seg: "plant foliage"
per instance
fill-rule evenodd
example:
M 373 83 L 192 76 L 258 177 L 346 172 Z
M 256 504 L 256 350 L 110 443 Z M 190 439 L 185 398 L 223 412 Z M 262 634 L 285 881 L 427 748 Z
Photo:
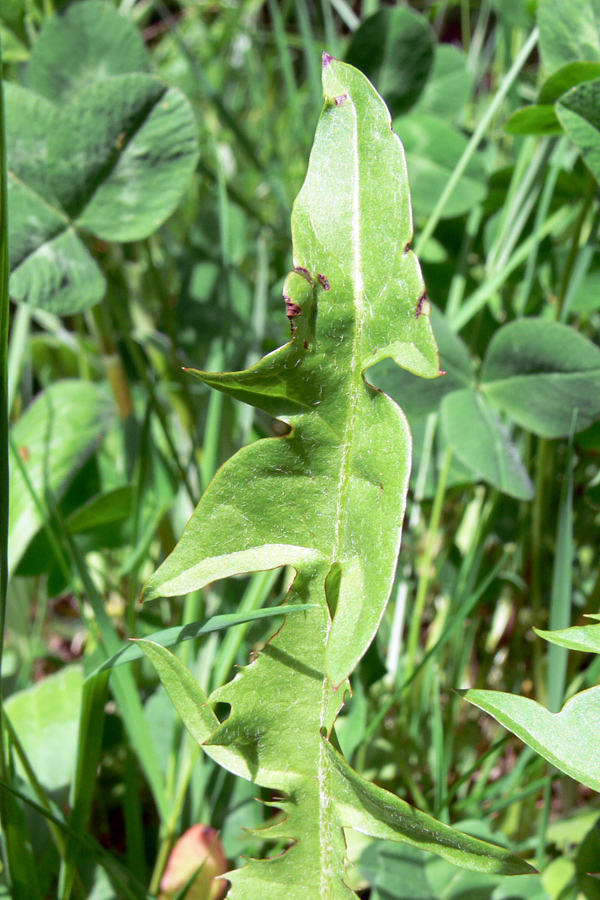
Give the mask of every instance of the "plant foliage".
M 351 674 L 371 643 L 384 611 L 393 582 L 410 468 L 410 432 L 400 407 L 364 380 L 367 368 L 386 356 L 420 377 L 437 377 L 439 365 L 421 273 L 411 248 L 412 224 L 405 160 L 384 103 L 360 72 L 323 54 L 323 87 L 325 100 L 304 185 L 295 203 L 292 219 L 295 270 L 287 277 L 283 292 L 292 330 L 292 341 L 243 372 L 221 375 L 196 372 L 203 381 L 288 423 L 290 435 L 258 442 L 237 453 L 215 476 L 175 550 L 145 586 L 144 598 L 186 593 L 224 576 L 287 565 L 296 570 L 286 603 L 312 603 L 314 610 L 288 620 L 256 658 L 230 683 L 206 698 L 178 660 L 151 642 L 142 643 L 188 728 L 213 760 L 279 795 L 273 803 L 284 813 L 262 836 L 289 844 L 287 852 L 268 860 L 254 861 L 229 876 L 233 883 L 232 898 L 340 898 L 353 896 L 345 881 L 343 827 L 350 827 L 374 837 L 402 840 L 476 869 L 514 874 L 528 870 L 528 864 L 440 824 L 357 775 L 330 742 Z M 230 704 L 231 713 L 221 724 L 210 708 L 215 701 Z

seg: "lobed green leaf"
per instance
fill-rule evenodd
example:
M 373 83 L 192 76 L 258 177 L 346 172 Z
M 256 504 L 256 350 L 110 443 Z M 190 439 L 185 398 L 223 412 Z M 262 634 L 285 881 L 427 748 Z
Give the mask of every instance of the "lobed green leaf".
M 596 791 L 600 791 L 600 685 L 577 694 L 568 701 L 560 712 L 552 713 L 533 700 L 507 693 L 472 689 L 465 692 L 465 699 L 487 712 L 542 756 L 562 771 Z
M 480 846 L 361 780 L 332 748 L 328 741 L 348 687 L 347 679 L 373 640 L 393 583 L 410 467 L 410 435 L 404 415 L 392 399 L 366 382 L 365 371 L 387 357 L 416 376 L 435 377 L 440 369 L 420 267 L 410 248 L 412 225 L 405 159 L 385 105 L 361 72 L 323 55 L 324 104 L 305 182 L 292 211 L 295 270 L 285 280 L 284 295 L 292 329 L 292 340 L 244 372 L 196 373 L 205 383 L 287 422 L 292 429 L 285 437 L 260 440 L 242 449 L 215 474 L 176 548 L 145 586 L 144 599 L 189 592 L 225 576 L 289 565 L 297 570 L 285 604 L 296 610 L 235 679 L 205 698 L 192 676 L 163 646 L 142 643 L 185 722 L 208 755 L 230 770 L 274 792 L 280 814 L 259 834 L 288 848 L 273 859 L 253 861 L 229 875 L 232 900 L 351 900 L 344 864 L 344 826 L 423 845 L 469 866 L 525 871 L 527 867 L 494 848 Z M 212 703 L 228 703 L 231 713 L 220 723 L 209 708 Z
M 592 624 L 585 626 L 575 626 L 554 631 L 547 631 L 540 629 L 534 629 L 537 635 L 550 642 L 559 646 L 583 652 L 594 653 L 600 653 L 600 624 Z

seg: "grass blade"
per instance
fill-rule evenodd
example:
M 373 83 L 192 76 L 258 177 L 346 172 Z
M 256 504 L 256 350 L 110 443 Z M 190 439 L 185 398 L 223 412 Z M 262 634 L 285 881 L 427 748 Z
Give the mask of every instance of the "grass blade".
M 190 623 L 184 626 L 177 626 L 165 629 L 144 638 L 165 647 L 170 647 L 182 642 L 195 639 L 203 635 L 219 631 L 260 619 L 276 616 L 286 616 L 295 612 L 305 611 L 314 607 L 310 604 L 296 604 L 292 606 L 284 605 L 245 612 L 213 616 L 208 621 Z M 136 644 L 127 643 L 90 675 L 88 680 L 101 672 L 112 669 L 132 661 L 143 658 L 144 654 Z
M 65 819 L 58 807 L 53 803 L 49 803 L 49 809 L 45 808 L 26 793 L 13 787 L 0 779 L 0 795 L 7 793 L 20 800 L 63 831 L 89 853 L 105 870 L 119 891 L 118 896 L 126 900 L 155 900 L 155 898 L 140 885 L 124 870 L 116 859 L 98 842 L 87 834 L 83 835 L 74 831 Z
M 418 256 L 434 231 L 439 222 L 447 202 L 464 172 L 469 162 L 479 145 L 488 126 L 497 112 L 520 71 L 538 41 L 539 29 L 535 27 L 512 66 L 504 78 L 494 98 L 479 123 L 450 178 L 423 230 L 415 244 L 415 252 Z
M 0 672 L 2 667 L 2 661 L 6 614 L 8 582 L 8 522 L 9 500 L 9 446 L 8 391 L 9 271 L 7 205 L 7 176 L 3 89 L 0 83 Z M 25 824 L 14 797 L 0 791 L 0 819 L 2 823 L 4 862 L 8 884 L 15 900 L 37 897 L 39 892 L 31 853 L 23 831 Z M 3 705 L 0 701 L 0 779 L 9 781 L 3 714 Z M 2 56 L 0 47 L 0 70 Z
M 104 721 L 104 709 L 106 701 L 109 673 L 102 673 L 91 679 L 86 679 L 83 685 L 79 727 L 77 755 L 75 773 L 71 787 L 70 800 L 71 811 L 68 821 L 70 827 L 75 834 L 81 834 L 85 832 L 89 818 L 96 781 L 96 773 L 99 761 L 102 742 Z M 69 900 L 75 873 L 75 865 L 79 846 L 72 837 L 69 837 L 59 876 L 58 896 L 63 900 Z

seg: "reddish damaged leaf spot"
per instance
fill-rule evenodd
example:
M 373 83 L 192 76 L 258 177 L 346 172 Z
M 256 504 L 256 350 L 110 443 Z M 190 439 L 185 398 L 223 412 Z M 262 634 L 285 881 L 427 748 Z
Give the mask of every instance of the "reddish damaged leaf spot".
M 426 293 L 423 293 L 420 297 L 418 301 L 415 313 L 415 318 L 419 318 L 427 309 L 428 299 Z
M 336 97 L 335 100 L 335 105 L 337 106 L 341 106 L 348 99 L 348 95 L 347 94 L 343 94 L 341 95 Z
M 333 62 L 335 61 L 333 57 L 329 54 L 324 51 L 322 53 L 322 67 L 324 68 L 328 66 Z
M 313 285 L 313 279 L 310 273 L 306 268 L 298 266 L 294 270 L 295 272 L 303 277 L 308 281 L 311 286 Z
M 325 292 L 330 290 L 330 284 L 328 278 L 323 274 L 318 274 L 317 279 Z
M 294 336 L 295 328 L 295 324 L 294 319 L 297 317 L 302 315 L 302 310 L 300 306 L 293 301 L 287 296 L 283 294 L 286 308 L 286 316 L 288 317 L 290 324 L 292 337 Z

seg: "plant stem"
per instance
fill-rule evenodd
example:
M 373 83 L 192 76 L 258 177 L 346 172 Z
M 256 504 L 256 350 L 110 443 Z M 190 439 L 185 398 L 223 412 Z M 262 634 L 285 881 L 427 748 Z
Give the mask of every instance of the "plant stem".
M 423 230 L 415 243 L 415 254 L 419 254 L 435 230 L 441 218 L 447 203 L 458 182 L 479 145 L 490 123 L 497 112 L 516 78 L 538 40 L 539 30 L 536 25 L 514 63 L 504 78 L 493 100 L 478 125 L 462 155 Z
M 529 235 L 515 251 L 502 269 L 498 271 L 477 288 L 458 310 L 451 320 L 451 325 L 454 330 L 459 331 L 466 325 L 485 304 L 489 298 L 505 283 L 511 273 L 528 259 L 531 252 L 538 245 L 540 240 L 549 234 L 560 225 L 565 224 L 574 213 L 569 208 L 561 207 L 546 220 L 540 230 Z
M 415 601 L 411 617 L 407 646 L 405 678 L 409 678 L 415 666 L 415 661 L 422 624 L 423 615 L 431 578 L 431 571 L 436 543 L 452 456 L 452 451 L 451 447 L 446 447 L 445 453 L 436 491 L 435 497 L 427 533 L 426 544 L 420 567 L 420 573 Z
M 568 256 L 566 261 L 560 288 L 557 299 L 556 317 L 560 320 L 564 301 L 569 285 L 579 250 L 579 244 L 584 223 L 589 213 L 595 194 L 597 185 L 595 180 L 592 175 L 588 173 L 586 186 L 582 206 L 574 227 Z
M 7 173 L 4 116 L 3 86 L 0 82 L 0 673 L 2 668 L 8 585 L 9 441 L 8 396 L 8 342 L 9 320 L 9 270 L 7 204 Z M 2 823 L 4 836 L 3 846 L 8 888 L 14 887 L 14 873 L 10 870 L 14 857 L 13 846 L 18 836 L 9 817 L 9 805 L 14 805 L 14 799 L 10 802 L 5 791 L 0 790 L 0 819 Z M 4 783 L 11 781 L 6 757 L 5 732 L 3 704 L 0 697 L 0 777 Z M 0 70 L 2 57 L 0 48 Z

